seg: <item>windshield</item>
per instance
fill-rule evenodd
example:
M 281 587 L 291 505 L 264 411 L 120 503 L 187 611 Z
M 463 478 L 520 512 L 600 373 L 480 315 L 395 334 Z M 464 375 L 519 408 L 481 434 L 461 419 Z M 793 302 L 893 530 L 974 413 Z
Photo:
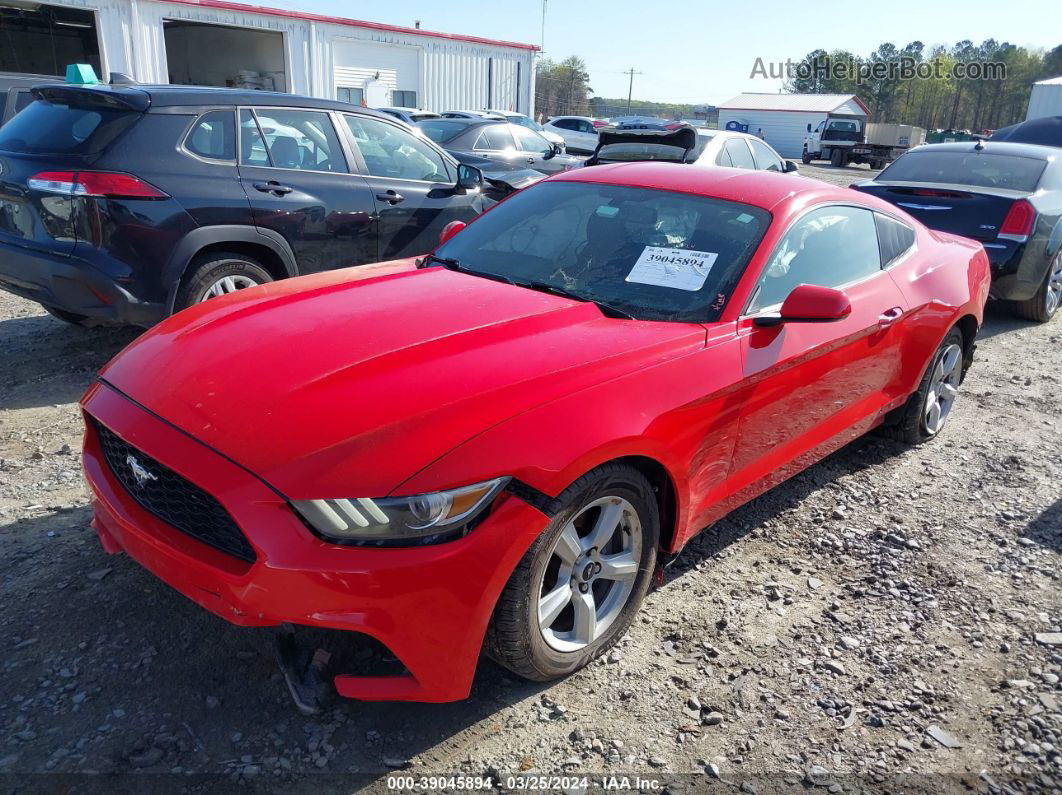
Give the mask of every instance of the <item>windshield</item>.
M 444 244 L 434 254 L 460 270 L 491 275 L 524 284 L 536 283 L 608 306 L 639 319 L 709 323 L 716 320 L 770 223 L 770 215 L 762 209 L 732 202 L 659 190 L 580 182 L 545 182 L 510 197 Z
M 441 119 L 431 119 L 433 120 L 420 121 L 417 125 L 424 135 L 433 141 L 441 144 L 446 142 L 455 138 L 469 126 L 466 123 L 458 121 L 449 121 Z
M 519 125 L 535 131 L 541 132 L 544 128 L 532 119 L 522 115 L 515 114 L 507 117 L 508 121 L 511 123 Z
M 961 185 L 1023 191 L 1034 191 L 1046 166 L 1046 160 L 1011 155 L 971 152 L 926 150 L 909 152 L 899 158 L 879 175 L 876 181 L 896 181 Z

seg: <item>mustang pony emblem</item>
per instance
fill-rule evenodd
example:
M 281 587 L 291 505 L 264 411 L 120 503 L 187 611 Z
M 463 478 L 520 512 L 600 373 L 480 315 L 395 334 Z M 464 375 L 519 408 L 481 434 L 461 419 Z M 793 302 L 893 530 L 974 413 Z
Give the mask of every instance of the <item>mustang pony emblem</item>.
M 143 487 L 149 480 L 157 480 L 157 476 L 148 470 L 131 454 L 127 456 L 126 461 L 139 487 Z

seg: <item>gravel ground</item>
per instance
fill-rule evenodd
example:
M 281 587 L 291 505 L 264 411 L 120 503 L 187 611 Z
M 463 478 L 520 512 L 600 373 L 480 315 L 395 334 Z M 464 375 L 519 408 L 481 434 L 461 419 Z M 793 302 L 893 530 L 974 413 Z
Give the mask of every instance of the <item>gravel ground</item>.
M 1041 792 L 1062 786 L 1062 586 L 1062 499 L 1059 433 L 1062 320 L 1037 328 L 990 309 L 977 356 L 945 434 L 934 443 L 910 451 L 875 438 L 860 440 L 708 529 L 682 554 L 618 648 L 588 669 L 550 687 L 522 682 L 485 660 L 470 700 L 448 705 L 338 703 L 316 719 L 297 714 L 272 663 L 272 632 L 234 628 L 193 605 L 128 559 L 105 556 L 92 531 L 78 455 L 81 427 L 75 403 L 96 369 L 136 335 L 131 330 L 69 328 L 29 303 L 0 292 L 0 550 L 3 558 L 0 690 L 0 780 L 7 790 L 140 789 L 211 791 L 240 787 L 293 791 L 386 786 L 386 775 L 556 773 L 591 777 L 640 774 L 676 790 L 706 787 L 754 792 L 793 789 Z M 811 166 L 801 171 L 844 185 L 870 171 Z M 91 773 L 141 774 L 120 780 L 82 777 Z

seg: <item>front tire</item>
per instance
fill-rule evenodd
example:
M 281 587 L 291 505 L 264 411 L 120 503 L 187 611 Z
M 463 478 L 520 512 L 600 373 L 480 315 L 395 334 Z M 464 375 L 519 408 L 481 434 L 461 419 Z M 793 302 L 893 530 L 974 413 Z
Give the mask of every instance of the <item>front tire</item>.
M 801 159 L 802 163 L 806 165 L 811 163 L 812 159 L 806 147 L 802 151 Z
M 1017 301 L 1012 304 L 1015 316 L 1038 323 L 1050 321 L 1062 303 L 1062 247 L 1051 260 L 1044 281 L 1033 297 L 1024 301 Z
M 225 294 L 271 282 L 273 279 L 269 272 L 257 261 L 245 255 L 231 252 L 212 252 L 195 258 L 189 266 L 189 272 L 179 290 L 175 303 L 174 312 L 179 311 L 197 303 Z
M 964 359 L 964 337 L 957 328 L 952 328 L 938 348 L 916 391 L 902 408 L 898 422 L 883 427 L 884 434 L 898 441 L 911 445 L 921 444 L 934 438 L 942 431 L 954 404 L 963 377 Z
M 629 627 L 648 588 L 656 560 L 660 529 L 659 509 L 650 483 L 638 470 L 622 464 L 607 464 L 584 475 L 556 498 L 561 507 L 549 525 L 527 551 L 508 580 L 496 606 L 487 635 L 485 650 L 494 660 L 520 676 L 533 681 L 550 681 L 580 670 L 613 646 Z

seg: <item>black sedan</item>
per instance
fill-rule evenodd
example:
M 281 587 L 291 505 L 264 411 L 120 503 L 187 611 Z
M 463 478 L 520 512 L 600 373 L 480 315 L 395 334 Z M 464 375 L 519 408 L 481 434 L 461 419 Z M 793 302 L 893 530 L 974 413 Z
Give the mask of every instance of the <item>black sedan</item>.
M 466 153 L 524 168 L 529 168 L 548 174 L 569 170 L 579 163 L 578 159 L 559 152 L 559 148 L 534 131 L 518 125 L 484 118 L 443 118 L 420 122 L 417 126 L 425 136 L 456 156 L 460 153 Z
M 853 188 L 875 195 L 894 204 L 933 229 L 954 233 L 982 242 L 993 268 L 992 297 L 1010 301 L 1017 316 L 1037 322 L 1048 322 L 1062 303 L 1062 152 L 1058 148 L 1028 144 L 981 141 L 919 146 L 900 157 L 873 179 L 853 184 Z

